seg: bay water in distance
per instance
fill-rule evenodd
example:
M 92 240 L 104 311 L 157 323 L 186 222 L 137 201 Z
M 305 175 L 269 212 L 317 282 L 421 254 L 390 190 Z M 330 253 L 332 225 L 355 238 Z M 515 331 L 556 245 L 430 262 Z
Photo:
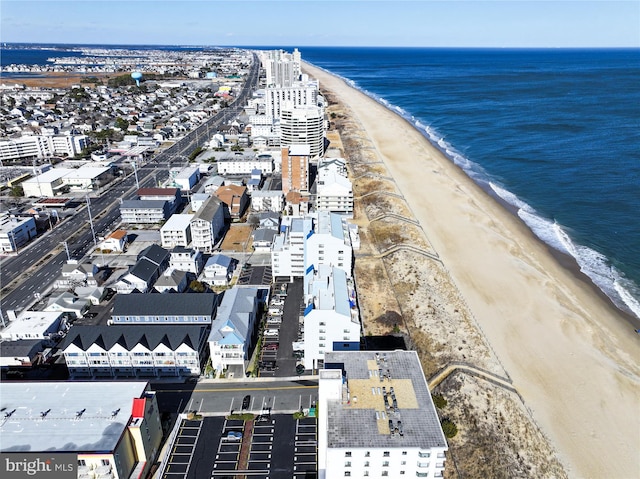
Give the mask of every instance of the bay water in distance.
M 640 318 L 640 81 L 640 49 L 569 50 L 382 48 L 346 47 L 299 47 L 304 60 L 339 76 L 408 120 L 475 181 L 506 203 L 541 240 L 556 250 L 574 257 L 580 268 L 619 308 Z M 2 64 L 25 63 L 30 54 L 37 64 L 52 56 L 68 56 L 73 46 L 65 45 L 66 50 L 35 53 L 2 49 Z M 282 48 L 291 52 L 294 47 L 247 47 L 255 49 Z M 149 46 L 141 48 L 180 49 L 185 47 Z M 100 44 L 100 48 L 123 48 Z
M 567 50 L 380 48 L 334 48 L 300 47 L 303 59 L 341 77 L 407 119 L 473 179 L 508 204 L 540 239 L 556 250 L 574 257 L 580 268 L 620 309 L 640 317 L 640 81 L 640 50 Z

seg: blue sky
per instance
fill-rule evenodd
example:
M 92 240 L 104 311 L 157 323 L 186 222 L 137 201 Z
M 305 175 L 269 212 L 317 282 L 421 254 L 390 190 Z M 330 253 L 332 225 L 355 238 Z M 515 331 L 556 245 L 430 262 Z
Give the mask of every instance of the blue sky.
M 236 1 L 88 0 L 65 1 L 49 0 L 0 0 L 0 42 L 124 44 L 275 46 L 385 46 L 478 47 L 640 47 L 640 0 L 557 1 L 545 0 L 459 1 L 455 0 L 433 1 L 418 0 L 408 1 L 324 0 Z

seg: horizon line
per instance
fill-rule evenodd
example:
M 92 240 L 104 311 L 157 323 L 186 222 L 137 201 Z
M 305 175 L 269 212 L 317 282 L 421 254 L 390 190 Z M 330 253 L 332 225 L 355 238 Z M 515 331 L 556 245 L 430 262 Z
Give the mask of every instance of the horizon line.
M 264 45 L 217 44 L 154 43 L 92 43 L 70 42 L 37 42 L 3 41 L 0 46 L 15 45 L 31 45 L 35 46 L 42 45 L 81 46 L 140 46 L 173 47 L 202 48 L 229 48 L 252 49 L 264 49 L 290 47 L 293 48 L 358 48 L 397 49 L 401 48 L 412 49 L 464 49 L 477 50 L 481 49 L 504 50 L 617 50 L 621 49 L 630 50 L 640 50 L 640 46 L 519 46 L 469 46 L 462 45 L 458 46 L 398 45 L 297 45 L 293 44 L 289 45 L 282 44 Z

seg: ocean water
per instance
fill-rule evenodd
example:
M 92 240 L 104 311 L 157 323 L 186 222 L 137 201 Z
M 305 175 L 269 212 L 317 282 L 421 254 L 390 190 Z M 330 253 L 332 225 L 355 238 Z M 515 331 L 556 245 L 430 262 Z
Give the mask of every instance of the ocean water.
M 640 318 L 640 107 L 640 50 L 547 50 L 299 47 L 304 60 L 338 75 L 407 119 L 473 179 L 508 203 L 538 237 L 552 247 L 575 258 L 581 269 L 618 307 Z M 23 50 L 0 50 L 2 66 L 12 63 L 44 64 L 48 57 L 80 55 L 69 51 L 73 46 L 65 45 L 66 51 L 44 50 L 27 45 Z M 129 47 L 133 48 L 198 49 L 189 47 Z M 274 47 L 291 51 L 294 47 Z
M 573 256 L 584 273 L 622 309 L 640 318 L 640 118 L 640 50 L 518 50 L 379 48 L 335 48 L 301 47 L 302 59 L 338 75 L 406 118 L 472 178 L 508 203 L 537 236 L 556 250 Z

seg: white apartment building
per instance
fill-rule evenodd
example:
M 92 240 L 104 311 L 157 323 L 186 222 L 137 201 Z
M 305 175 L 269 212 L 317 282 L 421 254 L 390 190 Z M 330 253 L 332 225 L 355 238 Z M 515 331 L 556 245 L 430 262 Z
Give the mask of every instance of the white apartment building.
M 290 277 L 291 281 L 294 277 L 302 277 L 305 273 L 304 251 L 306 238 L 312 231 L 312 218 L 292 217 L 286 216 L 282 218 L 281 231 L 274 239 L 271 251 L 271 255 L 272 273 L 273 277 Z
M 331 213 L 327 211 L 319 211 L 314 221 L 314 227 L 310 234 L 306 237 L 305 252 L 305 267 L 311 266 L 326 265 L 334 266 L 344 270 L 348 277 L 351 277 L 353 264 L 353 256 L 349 226 L 345 217 L 336 213 Z
M 16 318 L 14 311 L 9 313 L 10 322 L 0 333 L 0 339 L 7 341 L 13 341 L 35 339 L 42 340 L 47 339 L 61 330 L 63 313 L 59 312 L 35 311 L 26 310 L 21 312 Z
M 5 214 L 0 217 L 0 249 L 2 253 L 18 252 L 19 248 L 37 236 L 36 225 L 35 221 L 33 217 L 14 217 Z
M 318 478 L 323 479 L 346 477 L 356 478 L 409 477 L 437 478 L 443 476 L 447 444 L 416 351 L 395 351 L 382 352 L 364 351 L 326 352 L 325 367 L 319 373 L 318 428 Z
M 347 177 L 347 172 L 345 160 L 333 158 L 329 159 L 320 158 L 318 162 L 318 166 L 316 184 L 316 211 L 329 211 L 341 214 L 349 218 L 353 218 L 354 201 L 352 183 Z
M 318 80 L 311 80 L 304 82 L 295 82 L 292 86 L 268 87 L 265 91 L 265 116 L 275 119 L 282 118 L 282 111 L 285 107 L 294 108 L 314 107 L 318 106 L 319 84 Z
M 22 159 L 43 158 L 51 156 L 65 156 L 72 157 L 82 152 L 82 150 L 88 146 L 88 138 L 84 135 L 33 135 L 29 136 L 24 136 L 14 139 L 0 141 L 0 161 L 18 160 Z
M 255 211 L 262 211 L 281 212 L 284 207 L 284 195 L 282 190 L 257 190 L 252 192 L 251 197 L 251 208 Z
M 187 247 L 191 242 L 191 221 L 195 215 L 191 214 L 173 214 L 160 229 L 161 241 L 161 245 L 163 248 L 170 249 L 179 246 Z
M 110 167 L 93 167 L 85 166 L 77 169 L 71 168 L 53 168 L 39 175 L 28 179 L 21 183 L 25 197 L 53 197 L 62 194 L 67 191 L 87 192 L 92 191 L 105 184 L 112 179 Z
M 170 185 L 183 191 L 189 191 L 196 185 L 200 178 L 200 168 L 197 166 L 190 166 L 183 168 L 171 168 L 169 172 L 169 177 Z
M 295 107 L 291 104 L 282 107 L 280 128 L 281 130 L 281 146 L 302 145 L 308 145 L 310 148 L 310 155 L 312 159 L 319 156 L 324 152 L 324 110 L 318 106 Z
M 204 262 L 203 256 L 200 251 L 180 246 L 177 246 L 170 251 L 169 267 L 174 270 L 192 273 L 197 276 L 203 268 Z
M 266 82 L 267 86 L 289 86 L 300 77 L 301 71 L 301 55 L 297 47 L 291 54 L 282 50 L 277 50 L 263 51 L 259 53 L 262 64 L 266 72 Z
M 355 300 L 355 289 L 353 283 L 347 276 L 344 270 L 326 265 L 321 265 L 317 267 L 309 266 L 304 277 L 304 363 L 305 369 L 315 369 L 321 367 L 325 359 L 325 353 L 329 351 L 356 351 L 360 349 L 361 326 L 359 314 Z
M 224 210 L 224 205 L 216 196 L 210 197 L 194 215 L 191 221 L 192 247 L 209 254 L 220 237 L 221 237 L 225 227 Z
M 272 156 L 268 154 L 265 154 L 248 156 L 241 153 L 237 153 L 231 157 L 224 157 L 217 160 L 218 173 L 221 175 L 250 175 L 254 169 L 261 170 L 263 174 L 272 174 L 274 170 L 274 160 Z

